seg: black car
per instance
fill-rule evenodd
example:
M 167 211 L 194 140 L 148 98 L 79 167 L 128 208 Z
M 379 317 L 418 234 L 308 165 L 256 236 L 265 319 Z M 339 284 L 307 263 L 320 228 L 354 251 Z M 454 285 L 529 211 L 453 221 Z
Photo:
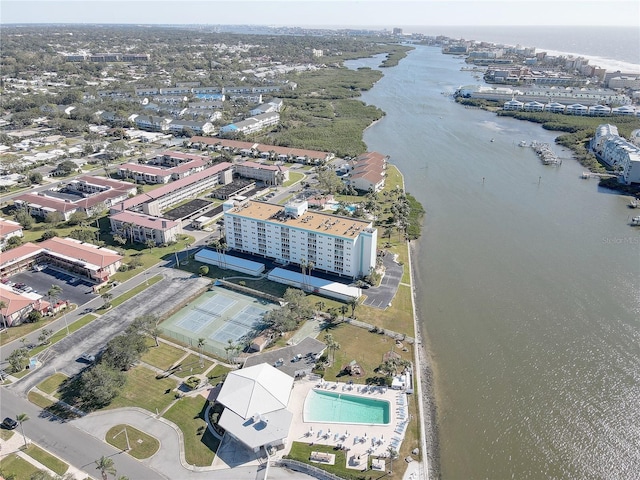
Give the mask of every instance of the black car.
M 11 430 L 15 429 L 18 425 L 18 423 L 15 419 L 8 417 L 6 417 L 2 422 L 2 427 L 6 429 Z

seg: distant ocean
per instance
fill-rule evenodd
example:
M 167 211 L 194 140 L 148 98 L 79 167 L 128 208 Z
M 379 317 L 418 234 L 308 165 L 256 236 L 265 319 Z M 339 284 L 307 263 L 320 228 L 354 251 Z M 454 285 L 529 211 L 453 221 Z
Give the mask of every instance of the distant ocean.
M 395 26 L 402 28 L 405 33 L 419 33 L 431 36 L 442 35 L 449 37 L 527 47 L 535 47 L 537 51 L 545 51 L 552 55 L 562 54 L 567 55 L 582 56 L 590 59 L 590 64 L 599 66 L 610 71 L 620 71 L 624 73 L 640 73 L 640 28 L 635 27 L 583 26 L 423 26 Z M 379 25 L 371 29 L 381 29 Z

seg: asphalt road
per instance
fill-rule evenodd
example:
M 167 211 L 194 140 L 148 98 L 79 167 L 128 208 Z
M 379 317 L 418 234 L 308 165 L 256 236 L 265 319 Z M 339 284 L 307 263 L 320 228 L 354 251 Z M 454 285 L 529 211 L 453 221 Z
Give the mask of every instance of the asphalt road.
M 385 309 L 390 304 L 396 293 L 403 274 L 403 267 L 395 262 L 392 255 L 388 254 L 383 257 L 383 263 L 385 267 L 385 273 L 379 287 L 373 287 L 363 292 L 368 296 L 363 302 L 364 305 L 370 306 L 381 309 Z
M 163 474 L 148 467 L 121 451 L 116 449 L 75 427 L 70 423 L 65 423 L 40 416 L 41 409 L 33 405 L 25 399 L 17 396 L 5 388 L 2 392 L 2 400 L 0 404 L 0 414 L 2 418 L 9 416 L 15 418 L 18 414 L 27 413 L 29 420 L 24 425 L 25 435 L 37 444 L 90 475 L 97 478 L 99 474 L 95 467 L 94 462 L 102 456 L 111 457 L 119 475 L 125 475 L 132 479 L 140 480 L 166 478 Z

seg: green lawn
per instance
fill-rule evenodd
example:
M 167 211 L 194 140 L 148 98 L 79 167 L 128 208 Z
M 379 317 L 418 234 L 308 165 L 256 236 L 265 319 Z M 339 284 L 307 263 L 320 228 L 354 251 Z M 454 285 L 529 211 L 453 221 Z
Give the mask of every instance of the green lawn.
M 209 379 L 211 384 L 215 385 L 216 384 L 223 381 L 232 369 L 223 365 L 217 364 L 212 370 L 208 372 L 207 376 Z
M 356 470 L 346 469 L 346 458 L 345 451 L 341 450 L 334 450 L 334 447 L 329 445 L 315 445 L 299 442 L 293 442 L 290 453 L 285 457 L 307 463 L 345 479 L 356 480 L 363 478 L 361 473 Z M 326 465 L 310 462 L 311 451 L 322 452 L 335 455 L 335 465 Z
M 206 406 L 206 400 L 200 396 L 194 397 L 185 397 L 181 399 L 166 412 L 164 417 L 177 425 L 183 431 L 185 455 L 188 464 L 198 466 L 210 466 L 212 463 L 219 444 L 219 440 L 208 431 L 204 418 Z
M 27 399 L 32 403 L 44 409 L 47 409 L 53 406 L 56 403 L 39 393 L 34 391 L 29 391 Z
M 213 364 L 210 360 L 203 359 L 203 367 L 200 366 L 200 362 L 199 355 L 191 354 L 181 362 L 181 370 L 175 372 L 174 375 L 181 378 L 185 378 L 192 375 L 202 374 Z
M 61 312 L 60 314 L 51 317 L 47 316 L 43 317 L 39 322 L 33 323 L 25 323 L 6 329 L 0 333 L 0 345 L 4 345 L 10 342 L 20 338 L 44 327 L 63 316 Z M 66 312 L 73 311 L 73 306 L 72 309 Z
M 177 385 L 175 381 L 169 378 L 161 379 L 156 379 L 154 372 L 142 366 L 138 366 L 127 372 L 127 379 L 125 387 L 106 409 L 110 409 L 124 407 L 137 407 L 145 409 L 153 413 L 164 410 L 174 399 L 174 392 L 172 391 Z
M 7 476 L 12 475 L 17 479 L 28 479 L 39 470 L 36 467 L 27 461 L 14 454 L 12 454 L 0 460 L 0 470 L 2 470 L 3 474 Z
M 367 382 L 375 382 L 377 375 L 374 370 L 383 362 L 383 355 L 392 350 L 401 355 L 402 359 L 413 360 L 413 352 L 412 345 L 405 344 L 409 351 L 405 352 L 395 347 L 395 343 L 392 338 L 341 322 L 327 331 L 341 347 L 335 353 L 335 359 L 332 366 L 326 368 L 324 375 L 325 379 L 331 381 L 338 380 L 343 367 L 353 360 L 357 360 L 364 372 L 364 376 L 359 378 L 343 377 L 339 380 L 353 379 L 355 383 L 363 384 Z M 325 332 L 321 332 L 317 339 L 323 341 Z
M 40 383 L 37 387 L 42 391 L 51 395 L 55 395 L 59 387 L 63 382 L 69 378 L 65 375 L 61 373 L 56 373 L 49 377 Z
M 8 441 L 14 434 L 14 432 L 10 430 L 0 429 L 0 439 L 4 441 Z
M 129 425 L 120 424 L 111 428 L 106 434 L 105 440 L 110 444 L 121 450 L 127 450 L 128 445 L 132 448 L 126 452 L 135 458 L 140 460 L 148 458 L 155 454 L 158 450 L 160 446 L 160 442 L 155 438 Z M 127 445 L 127 436 L 129 442 Z
M 160 342 L 158 347 L 155 346 L 155 341 L 152 339 L 147 339 L 147 343 L 149 347 L 148 351 L 142 356 L 142 361 L 163 370 L 167 370 L 177 362 L 186 352 L 183 350 L 162 342 Z
M 289 180 L 283 183 L 283 187 L 288 187 L 305 178 L 305 174 L 304 174 L 300 172 L 289 171 Z
M 32 443 L 23 451 L 31 457 L 59 475 L 63 475 L 68 470 L 69 466 L 68 464 L 54 456 Z

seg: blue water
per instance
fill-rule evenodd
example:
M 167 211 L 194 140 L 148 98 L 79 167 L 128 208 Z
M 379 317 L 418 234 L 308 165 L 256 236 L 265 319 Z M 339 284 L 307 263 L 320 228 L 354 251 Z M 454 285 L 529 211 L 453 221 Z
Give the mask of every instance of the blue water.
M 306 398 L 304 412 L 304 422 L 316 422 L 362 424 L 390 424 L 390 405 L 388 401 L 330 392 L 311 390 Z

